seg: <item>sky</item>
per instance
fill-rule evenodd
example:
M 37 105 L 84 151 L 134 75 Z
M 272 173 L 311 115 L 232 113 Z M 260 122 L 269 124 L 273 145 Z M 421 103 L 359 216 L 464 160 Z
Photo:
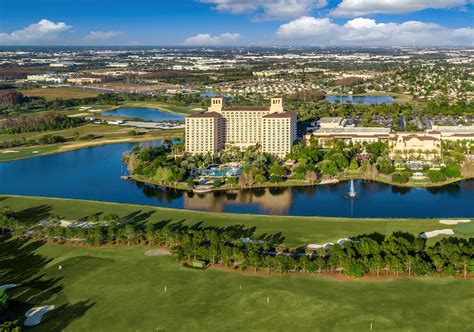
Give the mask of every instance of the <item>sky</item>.
M 0 0 L 0 45 L 33 45 L 48 46 L 52 45 L 137 46 L 270 46 L 276 45 L 285 46 L 461 46 L 474 47 L 474 0 L 133 0 Z

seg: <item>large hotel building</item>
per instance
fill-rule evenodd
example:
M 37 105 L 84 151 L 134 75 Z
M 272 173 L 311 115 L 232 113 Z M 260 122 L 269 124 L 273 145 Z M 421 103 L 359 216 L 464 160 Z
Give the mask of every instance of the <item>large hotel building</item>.
M 283 98 L 271 98 L 270 106 L 256 107 L 247 107 L 243 106 L 233 107 L 225 107 L 225 101 L 223 97 L 211 98 L 211 105 L 206 112 L 188 116 L 186 120 L 186 151 L 191 154 L 212 153 L 220 151 L 227 145 L 235 146 L 242 150 L 259 143 L 263 151 L 283 158 L 289 152 L 296 138 L 296 113 L 284 110 Z

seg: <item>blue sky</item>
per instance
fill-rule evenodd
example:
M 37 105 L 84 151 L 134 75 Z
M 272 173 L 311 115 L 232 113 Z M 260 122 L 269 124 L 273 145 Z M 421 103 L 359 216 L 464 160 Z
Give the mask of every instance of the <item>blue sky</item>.
M 115 0 L 0 0 L 0 45 L 208 45 L 212 46 L 227 45 L 307 45 L 403 46 L 407 45 L 424 46 L 474 46 L 474 0 L 137 0 L 133 1 Z

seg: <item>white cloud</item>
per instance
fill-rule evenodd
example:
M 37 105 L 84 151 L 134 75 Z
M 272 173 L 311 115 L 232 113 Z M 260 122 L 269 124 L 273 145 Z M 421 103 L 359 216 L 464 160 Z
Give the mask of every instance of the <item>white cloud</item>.
M 89 34 L 84 37 L 84 40 L 89 41 L 102 41 L 111 39 L 122 34 L 122 32 L 118 31 L 91 31 Z
M 334 16 L 353 17 L 380 13 L 384 14 L 401 13 L 405 13 L 417 11 L 430 8 L 437 9 L 449 8 L 462 6 L 474 2 L 471 0 L 343 0 L 330 14 Z
M 224 33 L 220 35 L 214 36 L 209 35 L 211 34 L 206 33 L 204 34 L 199 34 L 185 39 L 184 43 L 185 45 L 204 46 L 212 46 L 231 45 L 235 44 L 240 38 L 240 35 L 237 33 Z
M 314 41 L 322 41 L 323 39 L 327 39 L 332 32 L 338 29 L 337 25 L 331 22 L 331 20 L 327 18 L 317 18 L 305 16 L 289 22 L 280 26 L 277 32 L 277 37 L 282 39 L 293 40 L 304 40 L 311 39 Z
M 55 41 L 62 32 L 69 30 L 72 27 L 66 24 L 67 23 L 61 22 L 55 23 L 46 19 L 42 19 L 37 23 L 32 24 L 28 26 L 21 30 L 17 30 L 10 33 L 0 33 L 0 43 L 7 45 L 34 45 L 40 43 L 50 42 Z
M 236 14 L 251 13 L 259 13 L 261 18 L 266 19 L 290 19 L 302 16 L 310 13 L 312 9 L 324 8 L 327 4 L 327 0 L 201 0 L 201 2 L 213 4 L 215 9 L 221 12 L 228 12 Z
M 327 18 L 302 17 L 280 26 L 276 34 L 279 39 L 288 43 L 295 44 L 341 46 L 347 45 L 352 46 L 466 46 L 474 46 L 474 28 L 451 29 L 435 23 L 428 23 L 416 21 L 409 21 L 402 23 L 377 23 L 374 19 L 362 18 L 357 18 L 347 21 L 344 25 L 340 25 Z

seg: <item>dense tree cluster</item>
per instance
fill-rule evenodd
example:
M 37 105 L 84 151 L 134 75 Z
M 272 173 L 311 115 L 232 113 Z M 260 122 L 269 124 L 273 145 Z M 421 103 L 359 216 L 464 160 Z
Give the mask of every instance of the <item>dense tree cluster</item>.
M 171 249 L 178 259 L 185 262 L 196 260 L 205 261 L 212 265 L 221 264 L 238 269 L 251 269 L 269 272 L 292 272 L 297 273 L 320 272 L 337 272 L 359 277 L 369 273 L 376 275 L 389 274 L 402 274 L 421 276 L 436 274 L 452 275 L 474 273 L 474 238 L 468 239 L 452 237 L 443 239 L 428 247 L 425 240 L 408 233 L 396 232 L 389 236 L 376 233 L 351 237 L 343 243 L 328 244 L 316 249 L 305 247 L 292 248 L 285 246 L 281 234 L 267 235 L 256 235 L 256 228 L 246 228 L 240 225 L 224 227 L 203 227 L 199 225 L 188 226 L 181 223 L 154 222 L 136 223 L 121 219 L 115 215 L 91 218 L 91 220 L 101 220 L 101 224 L 96 222 L 88 228 L 74 227 L 60 227 L 60 216 L 50 216 L 46 224 L 33 226 L 28 229 L 4 212 L 0 217 L 0 229 L 7 229 L 20 236 L 26 236 L 38 239 L 48 239 L 55 242 L 85 242 L 91 245 L 116 244 L 165 246 Z
M 285 159 L 296 161 L 296 166 L 287 165 L 277 158 L 269 154 L 261 152 L 258 145 L 242 151 L 230 146 L 217 154 L 191 155 L 176 152 L 182 151 L 183 144 L 172 144 L 168 142 L 159 147 L 151 147 L 135 148 L 125 158 L 131 173 L 160 183 L 193 182 L 205 169 L 209 164 L 224 164 L 230 162 L 238 162 L 242 168 L 242 173 L 237 181 L 231 178 L 226 178 L 224 182 L 232 186 L 238 184 L 242 187 L 249 187 L 267 182 L 278 183 L 293 179 L 313 184 L 321 176 L 334 176 L 340 173 L 351 170 L 360 170 L 366 174 L 368 178 L 374 178 L 379 172 L 383 174 L 390 174 L 394 169 L 392 161 L 388 157 L 388 147 L 386 143 L 378 142 L 352 145 L 348 145 L 336 140 L 327 148 L 321 148 L 314 140 L 306 144 L 299 143 L 294 145 Z M 218 187 L 224 179 L 214 181 Z
M 0 133 L 5 133 L 9 134 L 53 130 L 59 130 L 78 126 L 84 124 L 85 120 L 77 117 L 75 118 L 69 117 L 64 114 L 56 112 L 49 112 L 44 114 L 9 118 L 0 122 Z

